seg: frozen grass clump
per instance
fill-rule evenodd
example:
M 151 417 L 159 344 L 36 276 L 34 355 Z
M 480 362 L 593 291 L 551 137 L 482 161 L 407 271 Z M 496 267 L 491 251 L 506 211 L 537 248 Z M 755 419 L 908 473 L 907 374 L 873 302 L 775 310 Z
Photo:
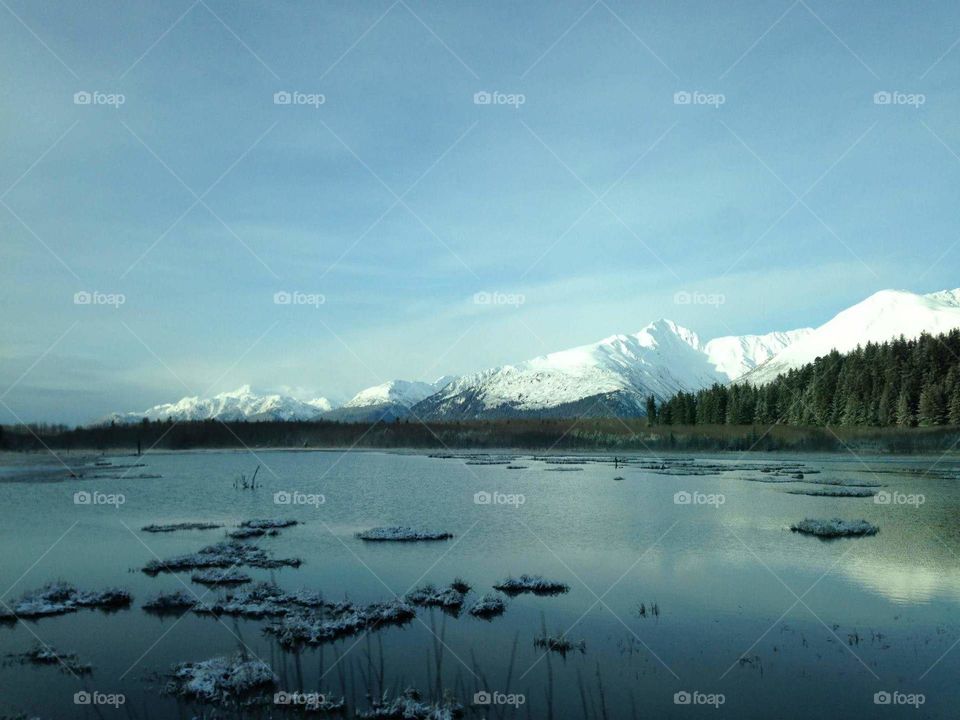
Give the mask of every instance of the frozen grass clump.
M 149 612 L 160 614 L 167 613 L 177 613 L 194 608 L 197 603 L 196 598 L 191 594 L 183 590 L 179 590 L 165 593 L 160 593 L 147 600 L 143 605 L 143 609 Z
M 118 588 L 112 588 L 102 591 L 80 591 L 70 584 L 63 582 L 51 583 L 36 591 L 25 594 L 9 609 L 0 609 L 0 621 L 12 622 L 19 618 L 30 619 L 66 614 L 82 608 L 94 608 L 106 610 L 122 608 L 131 605 L 132 597 L 128 591 Z
M 504 613 L 506 609 L 506 604 L 504 600 L 495 594 L 485 594 L 470 608 L 469 613 L 476 617 L 489 620 Z
M 493 586 L 494 588 L 509 595 L 516 595 L 524 593 L 531 593 L 539 595 L 554 595 L 569 592 L 569 586 L 565 583 L 557 581 L 548 580 L 539 575 L 535 576 L 524 574 L 517 578 L 510 577 Z
M 119 588 L 109 588 L 102 591 L 75 591 L 73 599 L 78 607 L 105 609 L 115 609 L 127 607 L 132 603 L 132 596 L 129 591 Z
M 472 589 L 472 586 L 466 581 L 462 578 L 458 576 L 451 582 L 450 587 L 456 590 L 461 593 L 466 594 Z
M 228 537 L 234 540 L 245 540 L 264 536 L 268 534 L 273 535 L 277 535 L 279 531 L 275 530 L 268 531 L 263 529 L 253 528 L 240 528 L 228 532 Z
M 217 601 L 212 605 L 197 609 L 197 612 L 253 618 L 277 617 L 308 608 L 316 609 L 341 607 L 325 602 L 321 594 L 300 590 L 291 594 L 270 583 L 259 583 L 251 588 L 228 594 L 225 598 Z
M 400 695 L 391 700 L 385 692 L 380 701 L 373 701 L 371 710 L 364 712 L 358 713 L 358 717 L 367 720 L 451 720 L 462 717 L 464 713 L 463 706 L 450 697 L 444 697 L 441 701 L 434 703 L 428 703 L 424 702 L 420 693 L 412 688 L 408 688 Z
M 879 531 L 878 527 L 865 520 L 844 520 L 837 518 L 825 520 L 807 518 L 791 526 L 791 531 L 814 535 L 823 538 L 831 538 L 865 536 L 874 535 Z
M 275 636 L 282 647 L 293 648 L 302 645 L 318 645 L 359 633 L 367 626 L 363 615 L 352 608 L 339 615 L 323 613 L 288 615 L 264 628 L 264 632 Z
M 400 542 L 446 540 L 453 537 L 453 533 L 438 531 L 426 531 L 404 526 L 390 526 L 373 528 L 356 534 L 359 539 L 370 541 L 396 541 Z
M 230 567 L 243 565 L 260 568 L 274 569 L 286 566 L 297 567 L 302 563 L 299 558 L 276 559 L 264 550 L 247 544 L 236 542 L 224 542 L 205 547 L 195 553 L 177 556 L 163 560 L 151 560 L 143 569 L 144 573 L 154 576 L 161 572 L 172 572 L 176 571 L 218 567 Z
M 21 654 L 10 654 L 8 657 L 22 664 L 27 664 L 39 666 L 58 666 L 61 671 L 80 675 L 92 673 L 93 667 L 89 664 L 83 663 L 75 653 L 60 653 L 49 646 L 38 645 L 29 651 Z
M 561 635 L 551 636 L 545 634 L 534 638 L 534 647 L 565 655 L 569 652 L 578 650 L 582 653 L 586 652 L 585 640 L 577 643 L 572 642 Z
M 237 585 L 251 582 L 251 577 L 237 568 L 230 568 L 225 570 L 220 568 L 207 568 L 209 569 L 197 570 L 191 575 L 191 581 L 205 585 L 216 586 Z
M 175 665 L 172 679 L 167 687 L 168 692 L 178 695 L 197 699 L 205 702 L 218 703 L 242 702 L 255 693 L 275 687 L 279 680 L 269 666 L 261 661 L 245 659 L 239 656 L 231 658 L 219 657 L 195 663 L 187 662 Z
M 748 482 L 752 482 L 772 484 L 792 484 L 795 480 L 777 475 L 765 475 L 762 477 L 743 477 L 742 479 Z
M 452 585 L 446 588 L 440 589 L 431 584 L 426 584 L 412 591 L 406 595 L 406 601 L 414 605 L 425 607 L 440 607 L 446 610 L 458 612 L 464 604 L 465 592 L 458 590 Z
M 240 527 L 265 530 L 286 528 L 297 525 L 299 521 L 292 519 L 252 519 L 240 522 Z
M 873 497 L 877 492 L 869 487 L 857 487 L 835 486 L 833 487 L 825 487 L 795 490 L 787 490 L 789 494 L 803 495 L 817 497 L 851 497 L 856 498 Z
M 290 614 L 266 627 L 264 631 L 277 637 L 281 645 L 288 648 L 300 645 L 317 645 L 356 634 L 364 630 L 374 630 L 387 625 L 401 625 L 413 619 L 416 613 L 412 606 L 399 600 L 371 604 L 364 607 L 356 607 L 349 603 L 344 603 L 334 606 L 326 606 L 313 611 Z
M 248 539 L 256 537 L 261 537 L 265 535 L 275 536 L 279 534 L 279 530 L 299 524 L 297 520 L 289 519 L 251 519 L 240 523 L 239 528 L 228 533 L 229 538 L 239 540 Z
M 201 522 L 182 522 L 184 523 L 166 524 L 152 524 L 141 528 L 141 531 L 155 533 L 166 533 L 184 530 L 200 530 L 217 529 L 224 526 L 215 523 Z

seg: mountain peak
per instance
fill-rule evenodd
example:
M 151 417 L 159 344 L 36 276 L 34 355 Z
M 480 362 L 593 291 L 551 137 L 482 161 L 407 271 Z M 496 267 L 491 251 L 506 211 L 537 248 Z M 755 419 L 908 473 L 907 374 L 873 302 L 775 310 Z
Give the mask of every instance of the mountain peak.
M 234 390 L 224 392 L 215 396 L 218 398 L 239 398 L 249 396 L 253 394 L 253 390 L 251 384 L 244 384 Z
M 891 303 L 914 300 L 919 297 L 923 297 L 909 291 L 889 288 L 877 291 L 859 303 L 855 304 L 851 309 L 863 305 L 869 305 Z
M 691 347 L 699 350 L 702 346 L 701 341 L 697 333 L 669 319 L 661 318 L 649 324 L 641 330 L 638 336 L 645 335 L 655 340 L 662 341 L 662 338 L 674 336 Z
M 344 409 L 369 408 L 377 408 L 389 405 L 396 406 L 394 410 L 403 411 L 412 406 L 446 386 L 452 380 L 452 376 L 443 376 L 433 383 L 395 379 L 362 390 L 344 405 Z
M 945 290 L 921 296 L 908 291 L 888 289 L 877 292 L 855 305 L 840 312 L 833 318 L 773 357 L 766 363 L 744 377 L 747 381 L 757 384 L 769 383 L 778 375 L 812 362 L 818 357 L 824 357 L 834 350 L 844 353 L 869 343 L 880 343 L 902 336 L 910 340 L 924 333 L 941 334 L 960 327 L 960 290 Z

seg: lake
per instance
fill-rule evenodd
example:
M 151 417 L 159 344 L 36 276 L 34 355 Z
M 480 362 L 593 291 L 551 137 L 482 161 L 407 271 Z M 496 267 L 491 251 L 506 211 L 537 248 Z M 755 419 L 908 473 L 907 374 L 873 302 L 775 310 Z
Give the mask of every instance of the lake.
M 0 625 L 4 662 L 0 672 L 0 714 L 48 717 L 294 717 L 297 711 L 274 705 L 236 709 L 196 702 L 164 692 L 173 664 L 241 653 L 269 664 L 279 679 L 278 689 L 346 698 L 347 716 L 370 709 L 370 697 L 416 687 L 428 702 L 447 694 L 464 706 L 467 717 L 600 718 L 679 718 L 956 717 L 960 700 L 960 463 L 955 459 L 837 455 L 630 455 L 616 468 L 608 455 L 538 456 L 525 452 L 436 457 L 416 453 L 259 451 L 249 452 L 190 452 L 121 456 L 63 455 L 65 463 L 85 476 L 77 480 L 51 455 L 0 455 L 0 597 L 6 605 L 52 581 L 65 580 L 87 591 L 120 585 L 135 596 L 131 607 L 109 612 L 87 609 L 60 616 Z M 393 599 L 426 582 L 445 587 L 458 575 L 472 585 L 465 607 L 508 575 L 535 574 L 570 585 L 566 594 L 507 596 L 507 612 L 491 621 L 420 607 L 415 620 L 313 647 L 286 649 L 262 629 L 268 621 L 192 613 L 157 617 L 142 610 L 142 602 L 159 592 L 189 589 L 207 603 L 229 592 L 192 583 L 189 571 L 148 576 L 140 569 L 151 560 L 189 553 L 221 540 L 241 521 L 253 518 L 293 518 L 300 524 L 251 541 L 276 556 L 302 558 L 299 568 L 241 568 L 255 579 L 360 604 Z M 880 528 L 875 536 L 826 540 L 790 531 L 790 525 L 805 518 L 865 519 Z M 364 542 L 355 536 L 364 529 L 397 525 L 452 532 L 453 539 L 428 542 Z M 35 666 L 17 658 L 40 643 L 77 656 L 94 671 L 77 677 L 55 665 Z M 837 486 L 875 486 L 878 497 L 824 497 L 789 493 Z M 143 533 L 149 523 L 219 522 L 225 529 Z M 75 692 L 123 695 L 123 706 L 74 704 Z M 533 646 L 544 630 L 575 643 L 565 655 Z M 259 466 L 256 489 L 235 488 L 235 479 Z

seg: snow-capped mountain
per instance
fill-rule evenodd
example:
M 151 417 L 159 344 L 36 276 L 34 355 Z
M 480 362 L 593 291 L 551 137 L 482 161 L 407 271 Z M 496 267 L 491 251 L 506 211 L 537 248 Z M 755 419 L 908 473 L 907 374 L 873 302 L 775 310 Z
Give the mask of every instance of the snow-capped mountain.
M 140 413 L 116 414 L 107 419 L 119 422 L 137 422 L 146 417 L 152 420 L 200 420 L 214 418 L 225 420 L 332 420 L 346 422 L 392 421 L 399 418 L 459 419 L 534 416 L 643 415 L 648 395 L 664 400 L 681 390 L 692 391 L 717 382 L 726 383 L 769 359 L 774 354 L 810 331 L 801 330 L 758 336 L 730 336 L 702 343 L 696 333 L 669 320 L 656 321 L 634 335 L 614 335 L 598 342 L 545 355 L 522 363 L 484 370 L 461 378 L 445 376 L 432 383 L 396 379 L 361 391 L 335 410 L 325 398 L 305 402 L 277 394 L 260 395 L 247 386 L 206 399 L 188 396 L 175 403 L 159 405 Z
M 829 353 L 834 349 L 842 353 L 850 351 L 869 342 L 880 343 L 901 336 L 911 339 L 918 337 L 921 333 L 942 334 L 960 326 L 960 288 L 922 295 L 904 291 L 886 290 L 875 293 L 863 301 L 841 312 L 829 321 L 787 347 L 755 370 L 745 375 L 743 380 L 762 385 L 775 379 L 777 375 L 799 367 Z
M 416 381 L 394 380 L 362 390 L 343 406 L 348 408 L 372 406 L 395 403 L 409 407 L 413 405 L 446 386 L 454 378 L 446 376 L 433 383 Z
M 277 394 L 258 394 L 248 385 L 244 385 L 236 390 L 219 394 L 209 398 L 185 397 L 176 402 L 157 405 L 142 412 L 116 413 L 108 417 L 105 421 L 136 423 L 146 418 L 152 421 L 172 419 L 178 421 L 217 419 L 226 421 L 231 420 L 316 420 L 333 407 L 326 398 L 320 397 L 307 401 Z
M 704 349 L 716 368 L 731 380 L 738 378 L 762 364 L 790 345 L 813 332 L 813 328 L 804 328 L 796 330 L 770 333 L 765 335 L 726 336 L 713 339 L 704 345 Z
M 813 361 L 835 349 L 844 353 L 868 342 L 882 342 L 902 335 L 911 339 L 923 333 L 938 334 L 960 327 L 960 289 L 921 295 L 903 291 L 884 290 L 845 310 L 820 327 L 757 335 L 718 337 L 704 344 L 694 332 L 668 320 L 660 320 L 631 335 L 615 335 L 594 343 L 548 354 L 517 364 L 483 370 L 460 378 L 444 377 L 433 383 L 395 380 L 360 391 L 341 407 L 334 409 L 325 398 L 303 401 L 281 394 L 257 394 L 248 386 L 209 398 L 188 397 L 138 413 L 113 414 L 107 421 L 136 422 L 145 417 L 155 420 L 198 420 L 216 418 L 227 420 L 331 420 L 365 422 L 411 417 L 436 420 L 536 416 L 643 416 L 648 395 L 663 401 L 679 391 L 693 391 L 713 384 L 741 380 L 763 384 L 779 374 Z
M 643 415 L 647 395 L 665 399 L 681 390 L 692 390 L 731 379 L 715 367 L 696 333 L 669 320 L 660 320 L 631 335 L 615 335 L 595 343 L 545 355 L 517 365 L 507 365 L 463 377 L 413 407 L 413 411 L 418 417 L 438 419 L 491 418 L 531 415 L 543 416 L 584 415 Z
M 524 363 L 486 370 L 460 379 L 413 407 L 413 411 L 418 417 L 440 419 L 492 418 L 531 415 L 539 416 L 640 415 L 645 413 L 646 398 L 651 395 L 662 401 L 679 391 L 692 391 L 717 383 L 727 383 L 761 364 L 812 330 L 804 329 L 760 335 L 733 336 L 717 338 L 704 344 L 694 332 L 669 320 L 659 320 L 633 335 L 615 335 L 595 343 L 538 357 Z
M 327 419 L 347 421 L 360 421 L 391 420 L 409 416 L 411 407 L 447 386 L 455 377 L 444 376 L 432 383 L 417 381 L 393 380 L 362 390 L 342 406 L 326 414 Z

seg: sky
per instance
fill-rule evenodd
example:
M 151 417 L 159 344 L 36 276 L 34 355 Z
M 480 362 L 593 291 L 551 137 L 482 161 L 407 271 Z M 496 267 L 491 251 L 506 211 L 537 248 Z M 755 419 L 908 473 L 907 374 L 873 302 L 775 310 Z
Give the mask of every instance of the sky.
M 0 421 L 82 422 L 191 395 L 210 395 L 248 383 L 263 389 L 339 401 L 390 378 L 423 379 L 478 370 L 637 330 L 664 316 L 691 328 L 703 338 L 815 326 L 881 288 L 929 292 L 958 286 L 960 153 L 960 6 L 951 2 L 784 0 L 759 2 L 473 1 L 255 2 L 251 0 L 84 1 L 2 0 L 0 18 Z

